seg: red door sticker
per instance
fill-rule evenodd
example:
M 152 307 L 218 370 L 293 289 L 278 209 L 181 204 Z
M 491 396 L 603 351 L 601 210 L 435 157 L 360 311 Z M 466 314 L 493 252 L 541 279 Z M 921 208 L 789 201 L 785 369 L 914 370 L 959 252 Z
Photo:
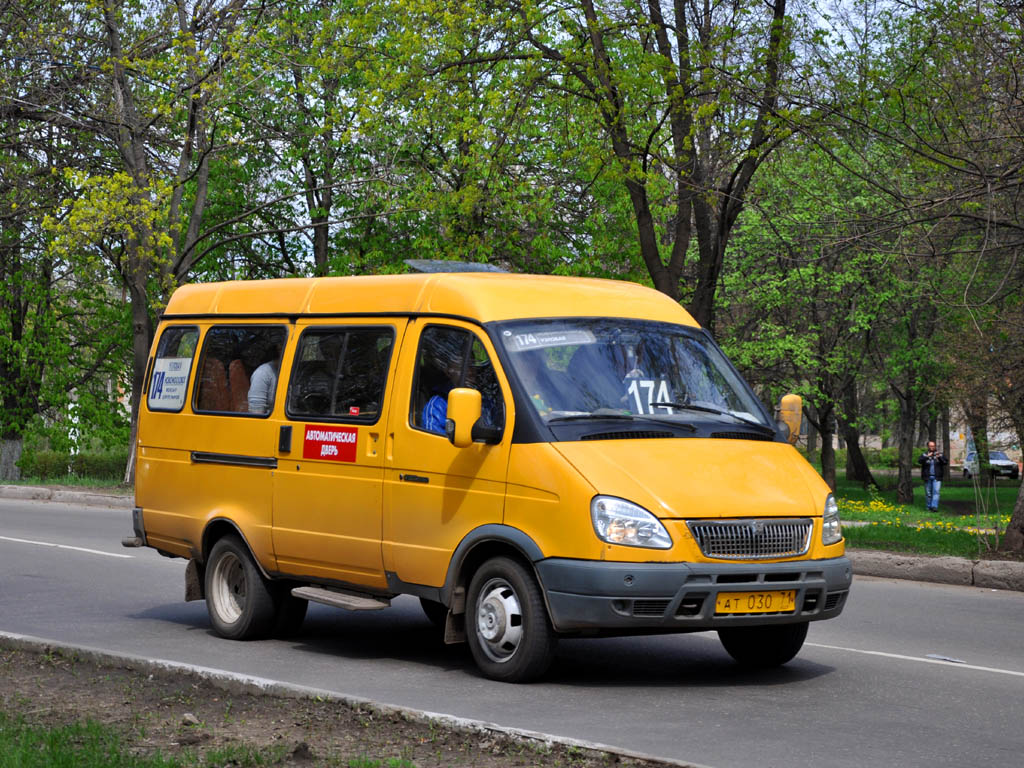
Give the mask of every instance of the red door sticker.
M 306 425 L 303 447 L 303 459 L 319 459 L 343 462 L 355 462 L 356 456 L 358 430 L 354 427 L 340 427 L 317 425 Z

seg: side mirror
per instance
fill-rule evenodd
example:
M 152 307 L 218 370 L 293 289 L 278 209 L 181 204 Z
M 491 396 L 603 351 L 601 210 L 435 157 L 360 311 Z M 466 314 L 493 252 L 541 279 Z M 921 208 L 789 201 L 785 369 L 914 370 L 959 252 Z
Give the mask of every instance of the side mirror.
M 799 438 L 800 430 L 802 419 L 802 399 L 799 395 L 793 394 L 787 394 L 781 398 L 779 410 L 779 419 L 785 426 L 788 430 L 787 439 L 789 443 L 795 445 Z
M 463 448 L 473 444 L 473 427 L 480 418 L 482 411 L 482 402 L 481 393 L 475 389 L 465 388 L 455 388 L 448 393 L 446 427 L 446 433 L 451 443 L 457 447 Z

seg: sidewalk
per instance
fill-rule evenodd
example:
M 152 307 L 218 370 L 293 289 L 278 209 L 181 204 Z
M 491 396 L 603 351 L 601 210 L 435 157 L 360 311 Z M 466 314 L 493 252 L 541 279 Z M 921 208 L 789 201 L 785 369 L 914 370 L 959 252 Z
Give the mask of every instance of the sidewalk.
M 847 554 L 852 562 L 856 575 L 910 580 L 997 589 L 1024 591 L 1024 562 L 985 560 L 978 561 L 953 557 L 933 557 L 869 550 L 848 549 Z M 8 485 L 0 485 L 0 498 L 47 501 L 88 506 L 98 506 L 131 509 L 135 503 L 131 493 L 115 494 L 92 492 L 87 490 Z
M 100 506 L 131 509 L 134 505 L 134 499 L 132 493 L 128 491 L 122 494 L 105 493 L 77 488 L 54 488 L 42 486 L 0 485 L 0 498 L 30 500 L 49 501 L 90 506 Z

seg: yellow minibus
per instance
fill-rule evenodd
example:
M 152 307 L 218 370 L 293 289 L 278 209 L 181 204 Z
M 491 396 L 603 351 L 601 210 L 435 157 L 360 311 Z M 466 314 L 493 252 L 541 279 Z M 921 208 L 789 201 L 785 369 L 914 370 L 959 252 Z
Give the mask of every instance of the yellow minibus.
M 610 280 L 488 273 L 444 273 L 188 284 L 175 291 L 162 316 L 149 360 L 139 418 L 133 534 L 124 543 L 187 559 L 185 599 L 205 599 L 212 628 L 227 639 L 283 636 L 300 628 L 309 600 L 351 610 L 379 610 L 400 594 L 416 596 L 447 642 L 466 642 L 483 675 L 506 682 L 536 679 L 550 666 L 559 637 L 716 630 L 726 651 L 744 666 L 783 665 L 800 651 L 809 624 L 841 613 L 852 579 L 835 501 L 819 475 L 792 446 L 799 428 L 800 398 L 786 396 L 778 423 L 703 329 L 674 300 L 643 286 Z

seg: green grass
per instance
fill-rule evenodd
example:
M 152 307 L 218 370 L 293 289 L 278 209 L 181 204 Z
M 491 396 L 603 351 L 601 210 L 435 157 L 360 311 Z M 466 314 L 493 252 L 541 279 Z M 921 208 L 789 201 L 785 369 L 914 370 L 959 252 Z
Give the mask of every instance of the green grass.
M 988 512 L 1008 515 L 1014 506 L 1020 486 L 1020 481 L 996 480 L 994 486 L 974 486 L 974 480 L 956 479 L 943 482 L 940 494 L 940 510 L 949 515 L 972 513 L 979 504 Z M 838 473 L 836 495 L 847 500 L 868 501 L 875 497 L 896 504 L 895 476 L 875 476 L 882 487 L 880 492 L 865 488 L 858 483 L 846 480 L 844 473 Z M 916 472 L 914 478 L 914 500 L 910 506 L 925 513 L 924 488 Z
M 280 765 L 286 756 L 286 747 L 278 746 L 263 749 L 235 745 L 207 750 L 204 754 L 190 751 L 178 756 L 165 756 L 158 753 L 146 755 L 132 754 L 125 746 L 120 735 L 116 730 L 91 721 L 56 727 L 42 727 L 30 724 L 21 716 L 0 711 L 0 768 L 190 768 L 194 766 L 231 766 L 235 768 L 253 768 Z M 366 766 L 400 766 L 394 762 L 369 761 L 359 764 Z M 412 763 L 401 763 L 402 768 L 413 768 Z
M 895 487 L 884 487 L 879 491 L 840 479 L 837 483 L 836 494 L 843 521 L 869 523 L 861 526 L 844 525 L 844 534 L 850 547 L 935 555 L 948 555 L 977 559 L 998 546 L 998 536 L 1006 527 L 1020 487 L 1020 482 L 997 481 L 994 486 L 975 486 L 972 481 L 956 479 L 943 484 L 938 512 L 930 512 L 925 509 L 923 491 L 919 483 L 915 483 L 914 502 L 908 505 L 897 504 Z M 894 483 L 895 477 L 878 479 Z
M 913 554 L 952 556 L 978 560 L 987 551 L 995 546 L 995 537 L 991 534 L 982 534 L 953 527 L 948 529 L 940 524 L 926 524 L 934 527 L 923 527 L 882 522 L 859 526 L 844 526 L 843 533 L 849 547 L 901 552 Z
M 6 485 L 43 486 L 65 486 L 75 488 L 84 488 L 96 490 L 100 489 L 115 492 L 129 493 L 131 486 L 119 483 L 115 480 L 108 478 L 80 477 L 75 475 L 67 474 L 60 476 L 54 476 L 45 478 L 24 476 L 16 481 L 8 480 L 1 483 Z
M 0 768 L 168 768 L 179 765 L 158 755 L 142 757 L 125 753 L 117 733 L 94 722 L 89 722 L 54 728 L 41 728 L 27 724 L 21 717 L 13 717 L 0 710 Z

